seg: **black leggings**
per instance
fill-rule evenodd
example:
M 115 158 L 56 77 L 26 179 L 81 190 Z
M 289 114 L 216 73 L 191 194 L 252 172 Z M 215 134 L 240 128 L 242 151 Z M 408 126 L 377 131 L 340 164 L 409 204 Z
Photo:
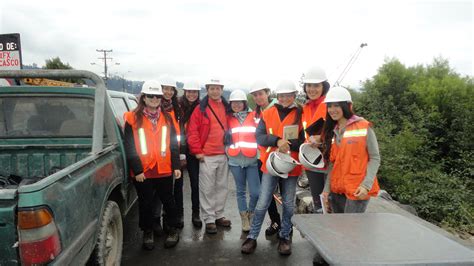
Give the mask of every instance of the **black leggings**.
M 172 227 L 177 227 L 177 210 L 173 192 L 173 176 L 161 178 L 148 178 L 143 181 L 145 182 L 138 182 L 134 179 L 134 184 L 138 195 L 139 211 L 139 227 L 143 230 L 152 230 L 153 226 L 155 206 L 155 202 L 154 198 L 156 194 L 162 203 L 167 214 L 168 224 Z
M 320 199 L 320 195 L 322 192 L 324 188 L 325 180 L 325 175 L 327 175 L 323 173 L 313 172 L 308 170 L 307 169 L 306 174 L 308 178 L 311 192 L 313 200 L 314 211 L 315 211 L 322 208 L 321 202 Z
M 188 153 L 187 155 L 186 153 L 187 166 L 188 174 L 190 178 L 191 191 L 192 211 L 195 212 L 199 213 L 200 209 L 199 196 L 199 161 L 195 156 Z

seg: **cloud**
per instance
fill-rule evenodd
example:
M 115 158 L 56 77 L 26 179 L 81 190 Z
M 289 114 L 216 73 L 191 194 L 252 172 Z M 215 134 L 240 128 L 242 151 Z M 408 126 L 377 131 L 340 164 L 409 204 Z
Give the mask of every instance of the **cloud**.
M 79 5 L 72 5 L 66 1 L 12 1 L 4 3 L 0 17 L 0 32 L 21 32 L 24 63 L 37 63 L 42 65 L 45 59 L 58 56 L 76 68 L 102 72 L 101 66 L 91 66 L 90 62 L 100 62 L 96 49 L 114 49 L 110 56 L 121 65 L 110 67 L 111 72 L 128 73 L 129 78 L 145 80 L 164 74 L 172 75 L 178 80 L 192 80 L 203 81 L 215 75 L 229 82 L 230 86 L 243 87 L 250 85 L 254 80 L 263 79 L 274 86 L 282 79 L 298 80 L 303 72 L 312 66 L 319 65 L 325 68 L 331 80 L 335 81 L 361 42 L 368 42 L 342 84 L 358 86 L 361 81 L 373 76 L 386 57 L 396 57 L 408 65 L 431 63 L 434 57 L 442 56 L 449 59 L 452 67 L 462 74 L 472 75 L 473 42 L 472 37 L 472 3 L 468 1 L 455 2 L 447 1 L 292 1 L 229 1 L 205 0 L 156 1 L 152 3 L 142 0 L 135 0 L 133 4 L 85 0 Z

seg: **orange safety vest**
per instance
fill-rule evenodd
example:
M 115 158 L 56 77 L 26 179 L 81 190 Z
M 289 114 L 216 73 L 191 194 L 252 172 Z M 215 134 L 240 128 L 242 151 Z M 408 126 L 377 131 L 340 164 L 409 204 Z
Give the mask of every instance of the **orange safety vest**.
M 315 122 L 321 118 L 326 119 L 327 108 L 325 103 L 321 102 L 318 106 L 316 110 L 313 115 L 312 112 L 311 107 L 307 104 L 303 106 L 302 123 L 304 130 Z M 305 132 L 305 137 L 306 139 L 310 136 Z
M 245 156 L 251 158 L 255 157 L 257 154 L 257 143 L 255 135 L 256 129 L 256 125 L 254 117 L 254 112 L 250 112 L 247 116 L 243 123 L 241 124 L 238 119 L 233 116 L 229 117 L 229 125 L 232 136 L 233 144 L 229 146 L 227 153 L 228 155 L 233 157 L 237 156 L 241 153 Z
M 274 106 L 262 112 L 262 116 L 265 122 L 266 126 L 267 134 L 271 134 L 283 138 L 283 129 L 285 126 L 292 125 L 297 113 L 297 109 L 292 110 L 285 118 L 283 121 L 281 121 L 278 113 L 278 109 Z M 262 167 L 261 168 L 262 172 L 268 173 L 266 166 L 266 161 L 270 153 L 278 149 L 275 147 L 271 147 L 269 151 L 261 154 Z M 301 165 L 298 165 L 287 175 L 292 176 L 297 176 L 301 175 L 302 169 Z M 290 153 L 291 157 L 298 161 L 298 152 L 292 151 Z M 299 123 L 298 132 L 302 129 L 301 123 Z
M 353 194 L 361 184 L 366 175 L 369 158 L 369 156 L 366 145 L 368 129 L 371 125 L 367 120 L 361 120 L 348 125 L 342 137 L 341 143 L 337 145 L 334 136 L 332 143 L 330 156 L 330 160 L 333 164 L 333 168 L 331 174 L 331 178 L 330 182 L 331 192 L 341 194 L 345 194 L 347 198 L 354 200 L 358 200 Z M 368 195 L 371 196 L 377 196 L 379 189 L 377 177 L 375 177 L 374 183 Z
M 141 161 L 144 173 L 145 172 L 157 167 L 159 174 L 172 174 L 170 142 L 170 133 L 171 129 L 166 120 L 163 113 L 161 113 L 156 125 L 155 130 L 153 130 L 153 124 L 145 117 L 143 118 L 142 125 L 139 129 L 137 126 L 134 112 L 128 112 L 124 114 L 124 118 L 132 127 L 136 149 L 138 155 Z M 165 135 L 162 134 L 166 131 Z

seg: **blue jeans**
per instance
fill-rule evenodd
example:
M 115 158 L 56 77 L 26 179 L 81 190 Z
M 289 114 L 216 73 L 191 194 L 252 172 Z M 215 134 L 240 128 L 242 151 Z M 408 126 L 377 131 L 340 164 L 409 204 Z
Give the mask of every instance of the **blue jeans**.
M 280 238 L 289 240 L 290 238 L 289 234 L 292 228 L 291 218 L 292 218 L 294 211 L 297 176 L 290 176 L 286 179 L 281 178 L 264 173 L 262 177 L 261 189 L 250 231 L 248 238 L 257 239 L 261 229 L 264 220 L 265 214 L 273 197 L 273 193 L 280 179 L 281 185 L 280 189 L 282 194 L 283 210 L 281 229 L 279 234 Z
M 237 201 L 239 212 L 243 212 L 248 211 L 253 212 L 257 203 L 260 191 L 260 182 L 258 170 L 257 165 L 251 166 L 246 167 L 234 166 L 229 165 L 231 171 L 235 181 L 236 187 L 236 193 Z M 247 183 L 249 190 L 250 195 L 250 199 L 247 207 L 247 198 L 246 193 Z

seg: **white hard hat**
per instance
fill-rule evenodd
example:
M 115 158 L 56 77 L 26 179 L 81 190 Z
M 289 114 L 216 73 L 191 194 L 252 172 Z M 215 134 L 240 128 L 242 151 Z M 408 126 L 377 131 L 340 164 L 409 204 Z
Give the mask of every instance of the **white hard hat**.
M 155 80 L 148 80 L 150 81 L 146 81 L 143 83 L 141 93 L 144 94 L 163 95 L 161 84 L 161 83 Z
M 220 79 L 215 78 L 208 80 L 205 84 L 205 86 L 212 85 L 218 85 L 224 87 L 224 85 Z
M 339 102 L 348 102 L 352 103 L 352 101 L 350 93 L 348 90 L 342 87 L 334 87 L 330 89 L 326 95 L 326 99 L 325 97 L 324 103 Z
M 310 69 L 304 74 L 303 81 L 303 83 L 306 84 L 310 83 L 313 84 L 321 83 L 322 82 L 327 81 L 327 77 L 325 72 L 322 68 L 318 67 L 314 67 Z
M 247 97 L 245 92 L 241 90 L 233 90 L 229 97 L 229 102 L 232 101 L 247 101 Z
M 299 153 L 299 160 L 302 165 L 306 168 L 310 170 L 316 170 L 316 168 L 323 168 L 324 166 L 324 162 L 323 157 L 321 152 L 318 148 L 312 147 L 310 143 L 305 143 L 300 146 Z
M 253 83 L 250 89 L 250 93 L 251 93 L 262 90 L 267 89 L 269 89 L 268 84 L 267 86 L 266 82 L 262 81 L 257 81 Z
M 176 80 L 170 76 L 166 75 L 162 77 L 161 76 L 160 81 L 162 86 L 170 86 L 175 88 L 177 87 L 176 84 Z
M 196 91 L 200 91 L 201 89 L 198 83 L 194 82 L 188 82 L 184 84 L 183 89 L 183 90 Z
M 282 178 L 288 178 L 288 173 L 290 173 L 297 165 L 301 164 L 294 159 L 288 154 L 283 153 L 274 151 L 270 153 L 268 158 L 266 162 L 266 166 L 268 171 L 270 175 L 274 176 L 278 176 Z
M 281 81 L 277 86 L 275 92 L 277 93 L 275 94 L 288 93 L 297 92 L 297 90 L 296 86 L 294 82 L 289 80 L 283 80 L 285 81 Z

